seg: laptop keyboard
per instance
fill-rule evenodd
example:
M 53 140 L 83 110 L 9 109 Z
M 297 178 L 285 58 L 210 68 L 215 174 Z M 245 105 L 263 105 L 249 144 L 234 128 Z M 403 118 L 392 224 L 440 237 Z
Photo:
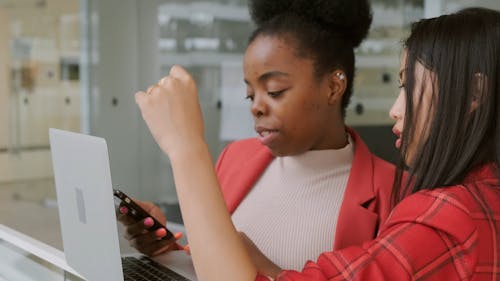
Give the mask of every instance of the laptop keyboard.
M 122 264 L 124 273 L 124 277 L 125 281 L 186 281 L 190 280 L 146 257 L 142 257 L 138 258 L 134 257 L 122 257 Z

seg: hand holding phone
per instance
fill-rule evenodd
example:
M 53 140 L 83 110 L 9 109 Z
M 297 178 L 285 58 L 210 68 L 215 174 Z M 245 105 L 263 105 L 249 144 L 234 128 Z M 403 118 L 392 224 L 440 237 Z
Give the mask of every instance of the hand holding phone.
M 143 220 L 148 217 L 152 218 L 154 223 L 151 227 L 148 228 L 149 231 L 154 231 L 163 227 L 166 231 L 166 235 L 161 240 L 175 240 L 173 233 L 170 231 L 161 223 L 153 216 L 136 203 L 128 196 L 122 191 L 118 189 L 114 189 L 113 191 L 116 198 L 120 200 L 122 206 L 128 207 L 128 213 L 126 214 L 138 221 Z

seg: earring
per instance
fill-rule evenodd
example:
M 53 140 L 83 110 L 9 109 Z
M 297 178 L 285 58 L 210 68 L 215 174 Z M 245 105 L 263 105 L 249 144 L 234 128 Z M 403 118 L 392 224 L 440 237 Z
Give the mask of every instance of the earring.
M 345 79 L 345 75 L 343 73 L 339 72 L 335 74 L 337 75 L 337 76 L 340 80 L 344 80 Z

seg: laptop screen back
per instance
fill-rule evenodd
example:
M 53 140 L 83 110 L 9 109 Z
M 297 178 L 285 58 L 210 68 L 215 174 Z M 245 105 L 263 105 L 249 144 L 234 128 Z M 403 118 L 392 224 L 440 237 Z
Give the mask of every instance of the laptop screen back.
M 122 281 L 123 277 L 118 237 L 107 146 L 105 139 L 56 129 L 50 129 L 49 133 L 61 228 L 64 250 L 68 264 L 88 280 L 97 280 Z

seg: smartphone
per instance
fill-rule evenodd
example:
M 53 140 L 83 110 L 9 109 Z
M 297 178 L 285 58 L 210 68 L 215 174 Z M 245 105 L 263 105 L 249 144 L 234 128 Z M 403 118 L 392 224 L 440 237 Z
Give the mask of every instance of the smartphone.
M 166 235 L 161 240 L 174 240 L 174 236 L 173 233 L 146 211 L 141 207 L 137 204 L 128 196 L 122 191 L 118 189 L 113 189 L 114 196 L 120 200 L 121 205 L 126 207 L 130 210 L 127 214 L 131 216 L 138 221 L 150 217 L 155 221 L 153 226 L 149 228 L 150 231 L 154 231 L 160 228 L 164 228 L 166 231 Z

